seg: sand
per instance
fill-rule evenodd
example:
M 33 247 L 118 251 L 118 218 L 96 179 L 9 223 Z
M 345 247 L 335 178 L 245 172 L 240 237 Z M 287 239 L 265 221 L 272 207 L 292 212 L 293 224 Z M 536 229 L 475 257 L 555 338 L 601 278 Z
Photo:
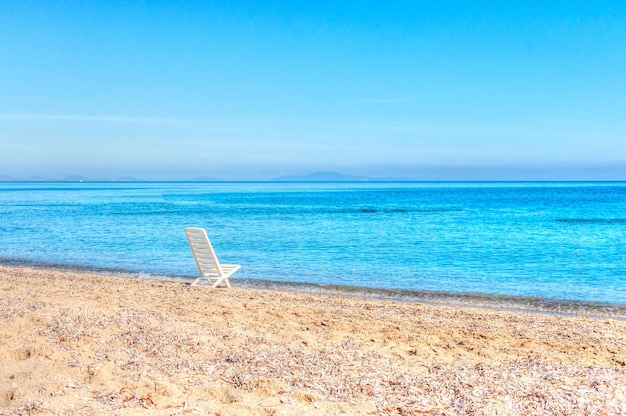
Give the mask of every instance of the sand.
M 545 414 L 615 415 L 626 413 L 626 322 L 610 319 L 598 319 L 352 299 L 347 297 L 232 288 L 215 290 L 176 283 L 40 269 L 0 267 L 0 414 L 96 414 L 315 415 L 338 414 L 520 415 Z

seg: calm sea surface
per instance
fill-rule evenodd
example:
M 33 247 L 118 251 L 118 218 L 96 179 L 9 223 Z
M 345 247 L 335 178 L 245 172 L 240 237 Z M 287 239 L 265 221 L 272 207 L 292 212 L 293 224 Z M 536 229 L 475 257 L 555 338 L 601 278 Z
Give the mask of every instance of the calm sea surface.
M 222 262 L 243 264 L 237 278 L 404 289 L 531 296 L 562 300 L 595 301 L 626 305 L 626 183 L 58 183 L 0 182 L 0 263 L 27 263 L 118 270 L 139 273 L 195 276 L 197 272 L 182 229 L 189 226 L 205 227 Z

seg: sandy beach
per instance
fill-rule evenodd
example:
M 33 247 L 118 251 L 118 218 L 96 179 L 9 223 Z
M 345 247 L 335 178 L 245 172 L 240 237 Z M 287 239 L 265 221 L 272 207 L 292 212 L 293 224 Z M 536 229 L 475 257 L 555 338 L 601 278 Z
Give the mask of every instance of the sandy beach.
M 506 415 L 581 414 L 614 415 L 626 413 L 626 322 L 605 318 L 571 317 L 353 299 L 347 297 L 232 288 L 217 290 L 175 283 L 30 268 L 0 267 L 0 414 L 124 414 L 293 415 L 358 414 Z

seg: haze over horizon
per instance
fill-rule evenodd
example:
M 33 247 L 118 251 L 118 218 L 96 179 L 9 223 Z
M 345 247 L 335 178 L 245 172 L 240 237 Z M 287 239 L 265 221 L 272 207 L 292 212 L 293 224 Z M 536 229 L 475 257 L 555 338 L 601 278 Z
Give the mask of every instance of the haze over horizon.
M 323 171 L 374 178 L 403 178 L 421 180 L 626 180 L 626 3 L 601 1 L 475 3 L 471 2 L 238 2 L 141 3 L 81 2 L 62 1 L 51 3 L 4 3 L 0 15 L 0 177 L 58 179 L 71 175 L 99 178 L 131 177 L 148 180 L 184 180 L 207 177 L 229 180 L 258 180 Z

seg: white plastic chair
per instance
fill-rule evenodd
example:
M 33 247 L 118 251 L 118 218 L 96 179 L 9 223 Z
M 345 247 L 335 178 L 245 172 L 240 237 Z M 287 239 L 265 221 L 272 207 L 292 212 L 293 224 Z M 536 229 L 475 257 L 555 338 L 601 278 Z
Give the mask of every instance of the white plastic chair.
M 237 271 L 241 266 L 232 264 L 220 264 L 210 242 L 205 230 L 201 228 L 185 228 L 186 235 L 197 266 L 201 276 L 192 282 L 190 286 L 194 286 L 206 279 L 209 285 L 214 288 L 222 285 L 230 288 L 229 277 Z

